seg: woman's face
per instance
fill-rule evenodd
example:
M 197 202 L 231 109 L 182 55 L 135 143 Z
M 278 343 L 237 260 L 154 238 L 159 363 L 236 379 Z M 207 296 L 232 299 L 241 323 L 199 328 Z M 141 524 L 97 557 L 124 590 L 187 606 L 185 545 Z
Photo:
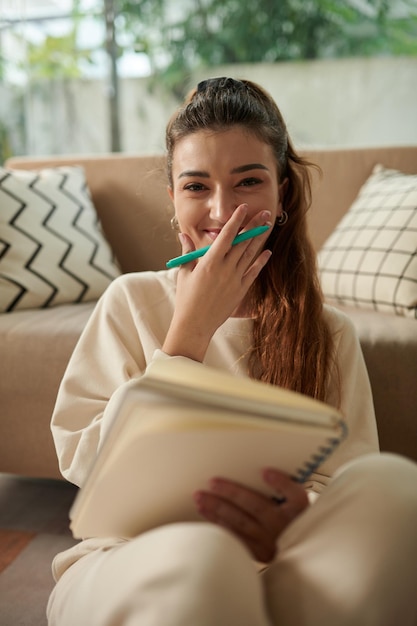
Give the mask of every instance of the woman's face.
M 281 205 L 283 186 L 278 183 L 277 165 L 271 146 L 241 127 L 236 126 L 224 131 L 202 130 L 180 139 L 173 150 L 172 173 L 173 186 L 169 190 L 179 224 L 180 231 L 189 235 L 193 241 L 196 248 L 211 244 L 239 205 L 246 203 L 248 207 L 247 222 L 257 213 L 262 210 L 270 210 L 272 224 L 283 209 Z

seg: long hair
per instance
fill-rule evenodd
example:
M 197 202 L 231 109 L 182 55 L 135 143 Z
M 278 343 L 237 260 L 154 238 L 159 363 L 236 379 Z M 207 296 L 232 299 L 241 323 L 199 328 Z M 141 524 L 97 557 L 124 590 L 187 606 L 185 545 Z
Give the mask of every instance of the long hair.
M 279 183 L 288 178 L 282 209 L 288 213 L 288 222 L 282 226 L 275 224 L 266 244 L 273 254 L 252 286 L 249 295 L 254 319 L 252 348 L 249 357 L 249 376 L 324 400 L 331 365 L 333 341 L 323 314 L 323 297 L 318 278 L 315 252 L 308 236 L 306 215 L 311 203 L 311 181 L 310 168 L 314 165 L 297 154 L 289 137 L 285 123 L 275 102 L 269 94 L 258 85 L 250 81 L 227 78 L 214 78 L 202 82 L 187 97 L 182 107 L 171 117 L 166 130 L 167 164 L 169 182 L 172 186 L 172 163 L 175 146 L 182 137 L 201 130 L 221 131 L 237 124 L 271 146 L 276 159 Z

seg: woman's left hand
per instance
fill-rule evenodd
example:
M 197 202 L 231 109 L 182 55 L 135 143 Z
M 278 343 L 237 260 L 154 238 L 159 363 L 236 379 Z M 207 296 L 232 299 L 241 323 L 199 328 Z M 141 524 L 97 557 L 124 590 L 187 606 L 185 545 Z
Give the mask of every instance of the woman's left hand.
M 244 543 L 257 561 L 268 562 L 275 557 L 277 540 L 286 527 L 308 506 L 308 500 L 306 492 L 302 485 L 294 481 L 286 474 L 280 471 L 267 468 L 263 473 L 264 480 L 271 487 L 277 495 L 275 499 L 271 498 L 237 483 L 221 478 L 213 478 L 210 482 L 209 490 L 200 490 L 193 495 L 199 513 L 206 519 L 228 529 Z

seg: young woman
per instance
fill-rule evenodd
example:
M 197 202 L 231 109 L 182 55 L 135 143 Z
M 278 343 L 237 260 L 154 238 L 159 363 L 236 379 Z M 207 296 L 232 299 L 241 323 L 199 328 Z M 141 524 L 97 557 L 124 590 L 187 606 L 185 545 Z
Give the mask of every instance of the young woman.
M 166 525 L 127 541 L 117 538 L 89 539 L 55 558 L 53 569 L 57 583 L 48 605 L 49 626 L 106 626 L 139 624 L 145 626 L 296 626 L 317 624 L 379 626 L 417 624 L 417 607 L 414 589 L 417 572 L 417 466 L 394 455 L 379 455 L 370 387 L 359 344 L 351 323 L 342 313 L 324 304 L 316 272 L 315 257 L 307 235 L 306 216 L 310 199 L 309 165 L 295 152 L 280 113 L 272 98 L 255 83 L 219 77 L 201 82 L 171 119 L 167 128 L 168 190 L 176 212 L 172 223 L 178 228 L 183 253 L 211 244 L 208 254 L 177 269 L 126 275 L 114 281 L 99 302 L 73 354 L 59 392 L 51 427 L 64 477 L 82 487 L 109 424 L 108 404 L 113 394 L 134 377 L 140 377 L 153 359 L 167 359 L 174 368 L 178 359 L 192 359 L 222 369 L 290 388 L 340 407 L 350 432 L 348 439 L 303 487 L 276 468 L 264 468 L 263 479 L 278 493 L 275 500 L 218 476 L 191 496 L 203 522 Z M 232 247 L 235 235 L 258 225 L 270 226 L 265 234 Z M 168 482 L 172 460 L 166 459 L 166 478 Z

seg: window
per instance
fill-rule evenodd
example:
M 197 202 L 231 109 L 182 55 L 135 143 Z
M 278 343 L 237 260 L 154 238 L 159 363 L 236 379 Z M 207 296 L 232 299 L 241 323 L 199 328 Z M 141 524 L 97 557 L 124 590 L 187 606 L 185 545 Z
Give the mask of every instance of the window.
M 163 151 L 164 127 L 170 114 L 189 87 L 202 78 L 222 74 L 253 79 L 261 83 L 273 94 L 289 123 L 292 136 L 299 145 L 348 145 L 415 144 L 417 140 L 415 105 L 417 98 L 417 7 L 414 0 L 333 0 L 284 0 L 271 4 L 269 0 L 250 4 L 229 0 L 113 0 L 0 0 L 0 156 L 2 160 L 12 154 L 38 154 L 93 153 L 116 151 L 143 153 Z

